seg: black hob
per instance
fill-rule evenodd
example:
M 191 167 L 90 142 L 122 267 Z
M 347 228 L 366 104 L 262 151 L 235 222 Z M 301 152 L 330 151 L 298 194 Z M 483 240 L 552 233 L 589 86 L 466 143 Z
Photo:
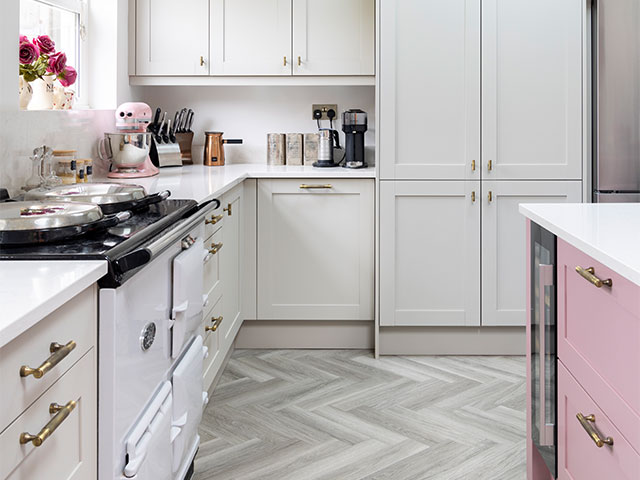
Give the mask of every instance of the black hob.
M 195 200 L 177 200 L 169 199 L 135 212 L 131 218 L 113 227 L 106 230 L 89 233 L 63 241 L 54 243 L 18 246 L 0 246 L 0 260 L 89 260 L 96 259 L 109 261 L 109 274 L 98 282 L 103 287 L 114 287 L 120 285 L 128 272 L 144 264 L 144 259 L 138 259 L 133 263 L 126 261 L 126 255 L 142 244 L 158 236 L 176 222 L 192 215 L 200 208 Z

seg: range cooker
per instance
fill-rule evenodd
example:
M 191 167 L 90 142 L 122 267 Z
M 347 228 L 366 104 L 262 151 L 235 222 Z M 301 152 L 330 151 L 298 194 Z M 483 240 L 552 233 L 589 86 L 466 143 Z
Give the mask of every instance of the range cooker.
M 130 219 L 106 230 L 92 232 L 60 242 L 0 247 L 0 260 L 80 260 L 103 259 L 108 262 L 108 274 L 99 281 L 99 401 L 98 480 L 134 478 L 138 480 L 182 480 L 192 475 L 194 459 L 200 440 L 196 431 L 208 398 L 202 384 L 202 366 L 208 352 L 199 333 L 203 331 L 203 261 L 207 253 L 203 245 L 205 213 L 219 201 L 214 200 L 207 205 L 198 205 L 195 201 L 167 199 L 134 212 Z

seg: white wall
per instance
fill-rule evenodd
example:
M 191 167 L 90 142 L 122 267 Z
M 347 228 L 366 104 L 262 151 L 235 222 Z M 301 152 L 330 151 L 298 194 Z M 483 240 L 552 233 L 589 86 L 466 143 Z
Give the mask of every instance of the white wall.
M 360 108 L 368 113 L 369 130 L 365 138 L 369 163 L 373 164 L 375 93 L 374 86 L 328 87 L 289 86 L 241 87 L 143 87 L 139 88 L 140 99 L 150 105 L 154 111 L 159 105 L 172 119 L 176 110 L 185 107 L 192 108 L 195 112 L 193 129 L 195 133 L 194 138 L 194 159 L 197 163 L 201 163 L 204 130 L 223 131 L 226 138 L 243 138 L 244 145 L 226 145 L 225 156 L 228 163 L 266 163 L 266 133 L 305 133 L 318 131 L 312 116 L 312 103 L 338 103 L 339 114 L 348 108 Z M 340 131 L 340 121 L 333 125 Z M 345 138 L 341 132 L 341 143 Z M 328 121 L 322 124 L 328 128 Z

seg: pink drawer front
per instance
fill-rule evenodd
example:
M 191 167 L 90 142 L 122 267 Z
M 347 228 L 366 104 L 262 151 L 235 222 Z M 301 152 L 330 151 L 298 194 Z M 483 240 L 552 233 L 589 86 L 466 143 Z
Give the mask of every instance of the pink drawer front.
M 636 450 L 640 453 L 640 288 L 566 243 L 558 239 L 558 356 L 571 373 L 594 399 Z M 596 276 L 601 279 L 611 279 L 612 286 L 603 286 L 599 288 L 575 271 L 577 266 L 584 268 L 593 268 Z
M 640 476 L 640 456 L 588 394 L 581 387 L 561 362 L 558 362 L 558 480 L 587 480 L 591 479 L 608 480 L 638 480 Z M 592 421 L 586 420 L 586 424 L 604 441 L 607 437 L 613 439 L 613 444 L 599 447 L 577 418 L 579 412 L 585 417 L 593 415 Z

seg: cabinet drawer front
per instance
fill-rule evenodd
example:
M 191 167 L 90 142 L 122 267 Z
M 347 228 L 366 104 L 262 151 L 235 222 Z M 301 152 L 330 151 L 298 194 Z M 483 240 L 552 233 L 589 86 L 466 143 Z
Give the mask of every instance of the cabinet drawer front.
M 222 295 L 221 266 L 221 258 L 224 247 L 223 242 L 222 230 L 220 230 L 205 241 L 205 247 L 210 253 L 204 258 L 204 293 L 207 297 L 204 310 L 210 309 L 219 300 Z
M 4 480 L 34 479 L 79 480 L 96 478 L 97 470 L 96 458 L 97 436 L 96 369 L 95 350 L 92 349 L 19 417 L 0 435 L 0 450 L 2 454 L 0 465 L 0 477 Z M 49 409 L 51 404 L 67 405 L 71 400 L 76 402 L 75 407 L 43 443 L 36 448 L 32 443 L 20 444 L 21 433 L 37 434 L 57 414 L 50 414 Z
M 640 456 L 623 435 L 586 392 L 581 387 L 563 364 L 558 362 L 558 412 L 559 416 L 558 447 L 558 462 L 559 480 L 603 479 L 634 480 L 640 478 Z M 599 448 L 578 419 L 578 412 L 586 417 L 593 414 L 595 421 L 586 421 L 588 428 L 592 428 L 603 441 L 609 436 L 613 441 L 612 445 L 605 444 Z
M 563 241 L 558 240 L 558 356 L 615 424 L 627 437 L 636 449 L 640 451 L 640 355 L 640 288 L 615 273 Z M 603 280 L 612 279 L 612 286 L 598 288 L 576 271 L 576 267 L 593 268 L 596 275 Z
M 11 395 L 0 395 L 0 431 L 17 417 L 94 345 L 96 336 L 97 306 L 95 287 L 90 287 L 62 306 L 0 350 L 0 377 L 3 381 L 2 388 L 4 392 L 11 392 Z M 22 377 L 20 369 L 24 366 L 35 369 L 43 365 L 48 358 L 54 365 L 40 378 L 36 378 L 37 373 Z M 51 349 L 52 342 L 66 347 L 53 356 Z M 68 344 L 75 341 L 75 346 Z
M 224 222 L 225 215 L 223 211 L 223 206 L 222 204 L 216 209 L 212 209 L 206 214 L 204 222 L 205 226 L 205 231 L 204 238 L 209 242 L 209 238 L 223 226 Z

